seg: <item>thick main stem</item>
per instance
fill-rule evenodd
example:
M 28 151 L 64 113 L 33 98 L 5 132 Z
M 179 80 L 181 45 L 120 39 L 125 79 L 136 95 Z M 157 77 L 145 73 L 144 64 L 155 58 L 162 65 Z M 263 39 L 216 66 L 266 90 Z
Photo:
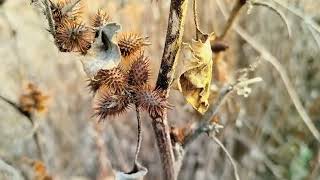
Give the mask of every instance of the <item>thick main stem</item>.
M 165 46 L 160 69 L 157 81 L 156 88 L 165 92 L 166 92 L 166 97 L 168 97 L 170 89 L 170 85 L 173 79 L 176 62 L 180 48 L 182 40 L 184 24 L 187 10 L 187 4 L 188 0 L 171 0 L 169 17 L 168 20 L 168 26 L 167 30 Z M 165 112 L 164 117 L 155 119 L 154 118 L 152 123 L 159 151 L 162 164 L 163 174 L 163 179 L 168 180 L 175 180 L 177 177 L 177 172 L 175 172 L 174 163 L 175 161 L 171 142 L 170 135 L 170 131 L 167 119 L 167 112 Z

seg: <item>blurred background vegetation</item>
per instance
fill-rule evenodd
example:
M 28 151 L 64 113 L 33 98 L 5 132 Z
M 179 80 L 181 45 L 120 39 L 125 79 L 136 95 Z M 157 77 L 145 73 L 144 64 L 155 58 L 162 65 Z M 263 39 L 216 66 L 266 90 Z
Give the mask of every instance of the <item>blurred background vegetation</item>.
M 96 143 L 96 129 L 93 122 L 91 96 L 87 87 L 87 81 L 78 56 L 59 52 L 46 28 L 46 21 L 40 11 L 25 0 L 9 0 L 0 2 L 0 95 L 19 104 L 20 97 L 26 90 L 26 85 L 30 82 L 36 84 L 49 97 L 47 111 L 32 117 L 36 125 L 32 125 L 28 119 L 5 101 L 0 101 L 0 179 L 24 178 L 29 179 L 39 178 L 39 174 L 49 174 L 55 179 L 97 179 L 99 172 L 99 152 Z M 294 180 L 311 179 L 320 179 L 320 158 L 319 143 L 312 135 L 297 112 L 277 71 L 267 62 L 262 60 L 252 76 L 261 76 L 265 81 L 254 86 L 251 95 L 247 98 L 239 97 L 235 95 L 228 99 L 219 115 L 219 121 L 225 128 L 217 135 L 236 161 L 241 179 L 290 179 Z M 264 7 L 243 8 L 237 22 L 257 41 L 264 45 L 268 51 L 276 57 L 284 67 L 302 103 L 316 127 L 320 130 L 320 33 L 313 29 L 302 19 L 278 4 L 270 0 L 276 8 L 282 11 L 289 23 L 292 33 L 290 38 L 286 26 L 276 13 Z M 135 31 L 150 37 L 152 44 L 148 49 L 153 70 L 152 78 L 156 78 L 163 49 L 167 23 L 169 0 L 152 1 L 148 0 L 83 0 L 86 14 L 94 14 L 98 8 L 106 9 L 112 20 L 120 23 L 125 31 Z M 179 179 L 188 180 L 234 179 L 231 163 L 218 145 L 204 136 L 190 146 L 185 158 Z M 135 149 L 136 125 L 134 108 L 129 113 L 101 123 L 102 137 L 106 144 L 105 149 L 111 166 L 115 169 L 129 172 Z M 225 84 L 234 80 L 237 71 L 257 61 L 260 56 L 254 49 L 235 32 L 231 30 L 225 41 L 230 47 L 223 58 L 216 62 L 214 75 L 216 84 Z M 201 28 L 206 32 L 215 32 L 220 35 L 226 20 L 219 8 L 222 2 L 230 10 L 235 0 L 199 0 L 198 10 Z M 149 170 L 146 179 L 160 179 L 161 168 L 149 117 L 143 113 L 143 142 L 140 160 Z M 169 102 L 175 106 L 169 113 L 170 123 L 175 126 L 182 126 L 199 119 L 199 115 L 189 106 L 178 92 L 172 90 Z M 311 18 L 320 25 L 320 0 L 280 0 L 293 9 L 297 9 L 303 13 L 305 19 Z M 184 41 L 189 41 L 195 37 L 191 9 L 188 14 L 185 30 Z M 36 131 L 42 151 L 42 160 L 40 161 L 34 136 Z M 41 169 L 41 164 L 45 165 L 45 169 Z M 111 169 L 106 174 L 111 176 Z

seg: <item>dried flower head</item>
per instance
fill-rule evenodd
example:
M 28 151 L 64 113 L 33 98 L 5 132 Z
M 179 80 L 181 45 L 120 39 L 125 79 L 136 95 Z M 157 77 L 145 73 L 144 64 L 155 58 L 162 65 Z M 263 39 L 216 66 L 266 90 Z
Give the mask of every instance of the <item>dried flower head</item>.
M 135 53 L 137 53 L 142 50 L 144 49 L 142 48 L 150 44 L 147 37 L 142 37 L 139 35 L 135 33 L 129 32 L 122 32 L 124 33 L 120 33 L 117 38 L 119 49 L 120 47 L 121 54 L 123 57 L 128 58 L 135 55 Z
M 124 93 L 116 93 L 115 91 L 106 90 L 102 91 L 99 91 L 99 93 L 96 97 L 96 101 L 94 105 L 94 116 L 98 117 L 100 122 L 108 117 L 113 117 L 121 114 L 125 112 L 129 107 L 130 103 L 130 99 L 128 94 Z
M 56 44 L 61 52 L 80 52 L 85 55 L 90 48 L 94 38 L 94 34 L 92 30 L 84 25 L 80 23 L 80 24 L 70 20 L 67 20 L 62 23 L 57 29 L 55 39 Z
M 149 86 L 146 86 L 138 88 L 137 89 L 135 92 L 135 102 L 138 106 L 138 107 L 143 109 L 147 111 L 149 113 L 150 117 L 154 119 L 156 118 L 160 118 L 164 117 L 164 112 L 166 108 L 171 108 L 171 106 L 167 103 L 167 99 L 165 97 L 164 93 L 160 90 L 154 90 Z
M 109 70 L 102 70 L 104 69 L 99 70 L 97 74 L 94 78 L 90 80 L 89 85 L 89 86 L 93 92 L 95 92 L 101 87 L 103 87 L 107 89 L 113 90 L 117 92 L 123 92 L 127 85 L 127 76 L 125 72 L 119 67 L 114 68 Z
M 81 19 L 83 12 L 83 7 L 81 3 L 80 4 L 81 0 L 59 0 L 55 3 L 54 3 L 50 0 L 50 7 L 52 12 L 53 20 L 55 21 L 56 25 L 57 26 L 58 26 L 66 20 L 72 20 L 77 21 Z
M 22 110 L 25 112 L 30 114 L 35 112 L 42 113 L 40 112 L 45 112 L 47 109 L 47 107 L 49 96 L 43 94 L 43 92 L 38 89 L 39 88 L 34 85 L 35 84 L 29 83 L 26 88 L 25 90 L 22 94 L 19 99 L 19 104 Z
M 142 86 L 148 83 L 148 81 L 150 77 L 150 63 L 149 58 L 144 56 L 144 54 L 140 54 L 134 62 L 133 62 L 129 71 L 128 82 L 129 85 L 136 86 Z
M 91 22 L 92 27 L 98 28 L 101 27 L 107 23 L 109 19 L 109 16 L 106 11 L 105 11 L 101 9 L 99 9 L 92 19 Z

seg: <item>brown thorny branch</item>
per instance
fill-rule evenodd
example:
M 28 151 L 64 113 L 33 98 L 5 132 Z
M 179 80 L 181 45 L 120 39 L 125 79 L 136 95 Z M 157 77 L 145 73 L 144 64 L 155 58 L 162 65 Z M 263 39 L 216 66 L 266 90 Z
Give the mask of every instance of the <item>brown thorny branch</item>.
M 174 75 L 176 62 L 182 41 L 185 20 L 187 9 L 188 0 L 171 0 L 166 39 L 162 60 L 157 81 L 156 88 L 166 91 L 166 97 L 168 97 L 170 89 L 169 90 Z M 175 170 L 175 159 L 171 142 L 170 135 L 170 129 L 168 123 L 167 114 L 167 110 L 164 111 L 164 117 L 160 118 L 153 119 L 152 123 L 159 151 L 162 164 L 163 174 L 163 179 L 168 180 L 172 180 L 176 179 L 178 174 Z
M 36 126 L 35 122 L 32 115 L 29 113 L 25 111 L 17 104 L 7 98 L 4 97 L 0 95 L 0 99 L 2 100 L 14 108 L 15 110 L 28 119 L 32 126 L 32 128 L 35 128 Z M 39 136 L 38 131 L 34 131 L 33 135 L 33 139 L 35 143 L 37 149 L 38 155 L 41 160 L 45 160 L 43 158 L 43 154 L 42 150 Z
M 153 124 L 159 149 L 163 167 L 165 179 L 176 179 L 179 172 L 184 155 L 184 149 L 192 142 L 203 133 L 216 130 L 221 126 L 210 123 L 212 117 L 216 115 L 223 101 L 233 89 L 234 85 L 230 85 L 223 88 L 222 89 L 214 104 L 213 103 L 200 121 L 191 126 L 191 128 L 184 138 L 184 142 L 179 142 L 173 141 L 173 146 L 169 137 L 169 129 L 167 120 L 167 116 L 160 120 L 154 119 Z M 169 86 L 172 80 L 172 76 L 174 73 L 175 63 L 181 42 L 181 38 L 182 34 L 177 33 L 182 33 L 183 29 L 184 16 L 185 12 L 181 12 L 181 10 L 186 11 L 187 5 L 183 6 L 183 2 L 179 3 L 173 0 L 171 4 L 168 27 L 165 49 L 157 82 L 157 88 L 167 90 L 167 97 L 169 92 Z M 223 40 L 227 33 L 230 29 L 241 7 L 245 4 L 245 0 L 239 0 L 234 7 L 233 12 L 229 19 L 219 40 Z M 197 39 L 199 34 L 201 34 L 197 17 L 196 0 L 194 0 L 193 3 L 194 21 L 196 28 L 196 33 Z M 180 19 L 173 19 L 176 12 L 180 12 Z M 178 31 L 177 29 L 175 34 L 171 27 L 179 27 Z

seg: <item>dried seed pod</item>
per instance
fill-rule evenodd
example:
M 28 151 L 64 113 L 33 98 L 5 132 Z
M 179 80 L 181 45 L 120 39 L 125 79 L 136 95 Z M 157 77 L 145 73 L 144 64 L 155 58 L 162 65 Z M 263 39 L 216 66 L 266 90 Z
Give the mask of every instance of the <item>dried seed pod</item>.
M 129 107 L 130 103 L 130 99 L 128 94 L 124 93 L 117 93 L 114 91 L 106 90 L 102 90 L 104 91 L 99 91 L 99 95 L 98 93 L 96 97 L 96 101 L 94 105 L 94 116 L 98 117 L 100 122 L 108 117 L 113 117 L 121 114 L 125 112 Z
M 150 44 L 147 37 L 142 37 L 139 35 L 135 33 L 129 32 L 122 32 L 124 33 L 120 33 L 117 39 L 119 48 L 120 48 L 121 54 L 123 57 L 128 58 L 135 55 L 135 53 L 139 52 L 140 51 L 144 49 L 142 48 Z
M 126 73 L 119 67 L 114 68 L 109 70 L 100 69 L 94 78 L 90 80 L 89 86 L 93 92 L 96 92 L 100 87 L 104 87 L 104 88 L 113 90 L 117 92 L 123 92 L 127 85 L 127 78 Z
M 134 62 L 133 62 L 129 71 L 128 82 L 129 85 L 136 86 L 142 86 L 148 83 L 148 82 L 150 75 L 150 63 L 149 58 L 144 56 L 144 54 L 140 54 Z
M 109 15 L 104 11 L 101 9 L 98 10 L 98 11 L 91 20 L 91 26 L 97 28 L 101 27 L 107 23 L 109 19 Z
M 56 28 L 62 23 L 66 20 L 72 20 L 77 21 L 81 19 L 83 12 L 83 7 L 81 3 L 80 4 L 81 0 L 58 0 L 58 2 L 54 3 L 50 0 L 50 7 L 52 12 L 53 20 L 54 20 L 56 24 Z
M 30 114 L 35 112 L 42 113 L 40 112 L 45 112 L 47 109 L 47 107 L 49 96 L 46 95 L 41 91 L 35 85 L 31 83 L 29 83 L 26 88 L 22 94 L 19 99 L 19 104 L 22 110 L 25 112 Z
M 150 117 L 154 119 L 156 118 L 160 118 L 164 117 L 164 112 L 166 108 L 171 108 L 171 106 L 167 103 L 167 99 L 165 97 L 163 92 L 159 90 L 154 90 L 149 86 L 145 86 L 141 88 L 137 88 L 135 92 L 134 91 L 135 103 L 137 104 L 139 108 L 141 108 L 145 110 L 149 113 Z
M 57 29 L 55 38 L 55 42 L 57 46 L 61 52 L 80 52 L 85 55 L 90 48 L 94 38 L 94 32 L 88 27 L 80 23 L 80 24 L 70 20 L 65 20 Z

